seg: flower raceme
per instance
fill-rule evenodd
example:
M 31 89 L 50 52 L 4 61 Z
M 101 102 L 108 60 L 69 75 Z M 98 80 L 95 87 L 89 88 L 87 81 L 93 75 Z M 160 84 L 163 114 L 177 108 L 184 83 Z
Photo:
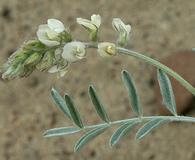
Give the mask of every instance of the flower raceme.
M 137 117 L 113 121 L 109 118 L 104 107 L 99 98 L 94 87 L 90 85 L 88 90 L 90 98 L 97 112 L 103 123 L 92 125 L 88 125 L 84 126 L 79 113 L 74 105 L 72 99 L 69 95 L 65 94 L 63 99 L 61 96 L 55 89 L 52 89 L 51 95 L 58 107 L 62 110 L 64 114 L 68 116 L 76 126 L 57 128 L 49 130 L 44 133 L 44 137 L 50 137 L 67 135 L 83 131 L 87 131 L 77 142 L 75 145 L 75 151 L 78 151 L 88 142 L 105 131 L 113 125 L 119 125 L 119 127 L 110 139 L 110 146 L 115 145 L 121 138 L 132 130 L 137 124 L 144 124 L 138 131 L 136 134 L 136 139 L 139 140 L 151 132 L 155 128 L 159 127 L 160 125 L 174 121 L 195 122 L 195 118 L 191 117 L 179 116 L 177 112 L 175 100 L 170 80 L 167 74 L 173 77 L 189 91 L 195 96 L 195 88 L 178 74 L 166 66 L 157 61 L 138 52 L 120 47 L 126 45 L 129 39 L 129 35 L 131 30 L 131 26 L 124 23 L 118 18 L 114 18 L 112 24 L 115 30 L 118 34 L 117 44 L 106 42 L 98 42 L 98 33 L 101 22 L 101 17 L 98 15 L 92 15 L 90 20 L 79 18 L 76 21 L 89 31 L 89 35 L 92 42 L 83 42 L 72 40 L 71 35 L 68 30 L 63 24 L 63 23 L 56 19 L 49 19 L 46 24 L 39 26 L 37 33 L 37 39 L 25 42 L 20 48 L 9 57 L 7 62 L 3 65 L 2 79 L 12 79 L 18 77 L 27 77 L 36 69 L 40 71 L 46 71 L 50 73 L 56 73 L 60 77 L 64 76 L 68 70 L 71 64 L 86 57 L 86 48 L 92 48 L 97 49 L 98 54 L 102 57 L 112 57 L 118 54 L 117 53 L 137 58 L 142 60 L 157 68 L 158 78 L 160 89 L 165 106 L 174 116 L 143 116 L 142 106 L 136 89 L 135 82 L 127 71 L 122 71 L 122 79 L 127 90 L 133 112 L 135 113 Z
M 28 41 L 23 44 L 20 48 L 9 57 L 7 62 L 4 64 L 2 78 L 5 79 L 12 79 L 18 77 L 27 77 L 36 69 L 40 71 L 46 71 L 49 73 L 54 73 L 61 77 L 65 75 L 69 68 L 71 64 L 82 59 L 86 57 L 86 49 L 91 47 L 93 48 L 97 48 L 97 51 L 101 57 L 111 57 L 117 55 L 117 44 L 122 46 L 126 44 L 129 38 L 129 34 L 131 29 L 130 25 L 125 25 L 121 20 L 117 18 L 113 19 L 112 25 L 119 34 L 119 37 L 116 44 L 108 42 L 98 42 L 98 34 L 99 28 L 101 24 L 101 16 L 95 14 L 91 16 L 91 20 L 81 18 L 77 18 L 77 23 L 83 26 L 89 33 L 89 37 L 91 41 L 87 43 L 78 41 L 76 40 L 72 40 L 72 36 L 67 27 L 60 21 L 56 19 L 48 19 L 47 24 L 43 24 L 38 27 L 37 34 L 37 39 Z

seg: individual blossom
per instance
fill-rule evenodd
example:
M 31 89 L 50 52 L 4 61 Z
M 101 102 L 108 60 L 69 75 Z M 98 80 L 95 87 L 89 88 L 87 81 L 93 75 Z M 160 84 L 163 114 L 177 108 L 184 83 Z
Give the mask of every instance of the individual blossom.
M 37 36 L 39 41 L 40 41 L 47 46 L 49 46 L 50 47 L 59 45 L 62 39 L 66 41 L 70 41 L 71 39 L 71 37 L 68 31 L 64 26 L 62 22 L 56 19 L 48 19 L 47 24 L 40 25 L 37 32 Z
M 105 57 L 111 57 L 116 55 L 117 54 L 116 45 L 112 43 L 108 42 L 101 42 L 103 43 L 99 43 L 98 46 L 98 50 L 97 50 L 100 56 Z
M 64 76 L 68 71 L 68 70 L 70 63 L 65 60 L 61 60 L 59 63 L 51 67 L 48 71 L 48 73 L 57 73 L 57 77 L 59 78 Z
M 93 14 L 91 17 L 91 20 L 81 18 L 77 18 L 77 23 L 83 26 L 90 34 L 90 39 L 93 41 L 97 41 L 97 36 L 98 32 L 101 22 L 101 17 L 102 16 L 98 15 Z
M 55 50 L 54 57 L 55 55 L 55 60 L 56 61 L 52 62 L 56 64 L 49 68 L 48 73 L 56 73 L 58 78 L 63 77 L 68 71 L 68 67 L 69 69 L 70 64 L 84 58 L 86 55 L 85 49 L 85 45 L 82 43 L 77 41 L 73 41 L 73 42 L 66 43 L 63 49 L 59 48 Z
M 86 55 L 85 46 L 82 42 L 74 41 L 72 42 L 70 42 L 65 45 L 63 49 L 62 55 L 62 59 L 63 58 L 69 62 L 71 62 L 71 63 L 84 58 Z
M 129 25 L 124 24 L 122 20 L 119 18 L 114 18 L 112 22 L 112 25 L 113 27 L 118 33 L 119 34 L 117 42 L 120 46 L 125 46 L 127 43 L 129 39 L 129 35 L 131 31 L 131 26 Z

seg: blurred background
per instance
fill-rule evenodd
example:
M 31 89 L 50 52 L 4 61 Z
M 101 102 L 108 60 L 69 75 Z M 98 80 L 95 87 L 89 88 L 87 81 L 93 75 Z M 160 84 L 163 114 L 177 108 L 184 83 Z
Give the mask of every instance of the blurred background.
M 50 92 L 52 85 L 59 90 L 62 95 L 65 91 L 73 96 L 79 110 L 83 116 L 86 123 L 93 124 L 101 122 L 88 97 L 87 90 L 88 84 L 94 84 L 103 101 L 106 105 L 109 113 L 113 120 L 127 118 L 133 115 L 129 103 L 126 91 L 122 83 L 120 73 L 122 69 L 126 69 L 134 76 L 144 109 L 145 115 L 151 115 L 164 114 L 157 97 L 158 93 L 155 80 L 155 72 L 154 68 L 142 62 L 131 57 L 118 56 L 108 60 L 103 59 L 98 56 L 94 50 L 89 50 L 87 59 L 73 65 L 65 77 L 58 79 L 53 75 L 45 73 L 34 72 L 30 77 L 7 82 L 0 79 L 0 160 L 48 160 L 86 160 L 90 159 L 99 160 L 115 159 L 120 160 L 139 160 L 143 159 L 148 160 L 171 160 L 175 159 L 180 160 L 195 160 L 195 125 L 188 123 L 174 123 L 166 125 L 155 131 L 140 142 L 135 141 L 134 137 L 136 130 L 131 134 L 125 137 L 117 146 L 112 149 L 108 147 L 108 140 L 115 128 L 111 129 L 91 142 L 77 154 L 73 153 L 74 142 L 81 136 L 81 134 L 65 137 L 60 137 L 48 139 L 44 139 L 42 135 L 44 131 L 50 128 L 72 125 L 55 106 L 51 99 Z M 13 51 L 14 51 L 26 40 L 34 38 L 38 25 L 45 23 L 48 18 L 56 18 L 64 22 L 70 29 L 75 38 L 79 40 L 87 40 L 87 34 L 84 29 L 77 25 L 75 21 L 76 17 L 89 18 L 93 13 L 102 15 L 102 27 L 100 35 L 102 41 L 108 41 L 115 42 L 116 36 L 111 24 L 112 18 L 117 17 L 132 25 L 132 32 L 129 45 L 128 47 L 159 60 L 172 56 L 172 61 L 168 62 L 170 64 L 185 62 L 183 67 L 180 67 L 179 73 L 183 73 L 182 69 L 191 70 L 187 75 L 191 83 L 195 83 L 192 72 L 195 63 L 191 64 L 194 57 L 193 53 L 186 61 L 184 56 L 178 59 L 176 55 L 183 54 L 195 46 L 195 0 L 190 0 L 186 1 L 182 0 L 163 0 L 159 1 L 153 0 L 122 0 L 118 1 L 104 0 L 70 0 L 72 1 L 64 0 L 0 0 L 0 64 L 4 63 Z M 195 108 L 188 111 L 180 113 L 195 117 Z M 185 106 L 187 102 L 192 106 L 192 95 L 187 95 L 188 101 L 183 100 L 185 104 L 177 104 Z M 180 98 L 182 98 L 183 92 L 179 92 Z M 192 61 L 188 66 L 188 60 Z M 174 66 L 176 70 L 178 66 Z

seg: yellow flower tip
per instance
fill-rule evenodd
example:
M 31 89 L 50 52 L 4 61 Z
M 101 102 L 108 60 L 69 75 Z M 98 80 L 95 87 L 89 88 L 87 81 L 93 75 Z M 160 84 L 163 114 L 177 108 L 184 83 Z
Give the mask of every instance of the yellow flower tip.
M 117 54 L 116 45 L 112 43 L 108 42 L 101 42 L 103 43 L 99 43 L 98 46 L 98 54 L 99 52 L 100 56 L 105 57 L 111 57 L 116 55 Z
M 114 56 L 112 55 L 116 55 L 116 47 L 112 45 L 108 46 L 107 45 L 106 51 L 108 54 Z

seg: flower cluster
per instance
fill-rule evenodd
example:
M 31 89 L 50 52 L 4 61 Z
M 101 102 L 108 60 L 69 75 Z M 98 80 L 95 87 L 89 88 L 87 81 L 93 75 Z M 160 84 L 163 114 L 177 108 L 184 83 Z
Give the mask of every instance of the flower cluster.
M 37 34 L 37 39 L 28 41 L 23 44 L 20 48 L 9 57 L 8 61 L 4 64 L 2 78 L 5 79 L 12 79 L 16 77 L 24 77 L 28 76 L 36 69 L 40 71 L 46 71 L 50 73 L 57 73 L 59 77 L 64 76 L 68 69 L 71 64 L 86 57 L 86 48 L 92 47 L 97 49 L 100 56 L 105 57 L 111 57 L 117 54 L 117 45 L 122 46 L 126 45 L 129 38 L 129 34 L 131 29 L 130 25 L 126 25 L 118 18 L 114 18 L 112 24 L 114 28 L 118 34 L 117 44 L 106 42 L 98 42 L 98 34 L 101 23 L 101 19 L 100 15 L 92 15 L 90 20 L 81 18 L 77 18 L 77 23 L 83 26 L 89 33 L 89 37 L 92 42 L 86 43 L 74 40 L 72 40 L 72 36 L 68 28 L 60 21 L 56 19 L 48 19 L 47 24 L 43 24 L 38 27 Z

